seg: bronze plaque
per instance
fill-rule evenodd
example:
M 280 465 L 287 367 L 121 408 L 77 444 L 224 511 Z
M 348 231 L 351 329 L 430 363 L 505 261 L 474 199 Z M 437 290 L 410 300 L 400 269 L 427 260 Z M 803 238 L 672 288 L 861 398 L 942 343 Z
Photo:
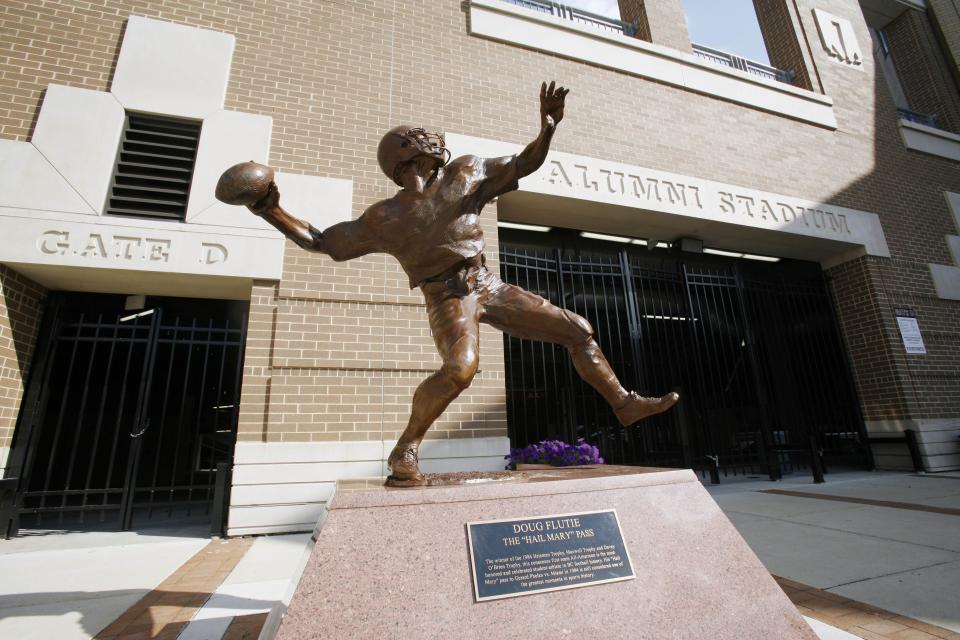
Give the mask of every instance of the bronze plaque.
M 478 602 L 633 579 L 635 577 L 629 555 L 624 543 L 616 510 L 611 510 L 467 523 L 475 596 Z

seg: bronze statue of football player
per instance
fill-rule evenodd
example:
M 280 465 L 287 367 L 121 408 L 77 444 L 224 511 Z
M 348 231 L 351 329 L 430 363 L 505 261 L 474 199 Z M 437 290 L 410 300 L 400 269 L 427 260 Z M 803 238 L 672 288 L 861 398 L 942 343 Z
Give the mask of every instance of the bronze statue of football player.
M 668 409 L 679 400 L 676 392 L 652 399 L 623 388 L 594 339 L 594 331 L 587 320 L 515 285 L 505 283 L 485 266 L 484 237 L 478 220 L 484 205 L 500 195 L 518 189 L 518 180 L 536 171 L 544 163 L 556 126 L 562 121 L 567 89 L 543 83 L 540 93 L 540 134 L 516 156 L 487 159 L 467 155 L 451 160 L 442 135 L 404 124 L 389 130 L 379 143 L 376 159 L 384 174 L 402 188 L 393 196 L 370 206 L 358 219 L 333 225 L 322 232 L 283 210 L 271 169 L 247 162 L 226 171 L 217 187 L 217 198 L 232 204 L 243 204 L 305 250 L 326 254 L 338 262 L 377 252 L 393 255 L 405 271 L 411 288 L 419 287 L 424 296 L 431 329 L 443 366 L 420 384 L 414 393 L 410 420 L 387 461 L 392 473 L 387 483 L 397 486 L 422 485 L 425 480 L 418 466 L 418 448 L 431 424 L 471 384 L 479 364 L 479 323 L 486 323 L 516 337 L 562 344 L 570 353 L 577 373 L 605 398 L 624 427 Z

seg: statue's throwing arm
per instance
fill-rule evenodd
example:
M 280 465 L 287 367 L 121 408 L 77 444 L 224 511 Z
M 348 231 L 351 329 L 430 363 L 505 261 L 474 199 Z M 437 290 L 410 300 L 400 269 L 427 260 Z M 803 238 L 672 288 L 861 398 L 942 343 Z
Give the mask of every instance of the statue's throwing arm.
M 300 219 L 290 214 L 277 204 L 258 211 L 254 210 L 255 214 L 262 218 L 303 249 L 316 252 L 327 253 L 322 233 L 307 222 Z
M 308 251 L 327 254 L 336 261 L 343 261 L 358 257 L 378 250 L 364 217 L 356 220 L 338 223 L 321 232 L 309 223 L 290 214 L 276 202 L 260 209 L 250 208 L 254 213 L 261 217 L 302 248 Z

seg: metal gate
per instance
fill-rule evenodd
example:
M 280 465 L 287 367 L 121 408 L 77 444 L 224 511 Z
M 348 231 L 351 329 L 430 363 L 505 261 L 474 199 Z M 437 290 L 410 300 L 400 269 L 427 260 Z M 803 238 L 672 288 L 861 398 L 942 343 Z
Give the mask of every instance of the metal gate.
M 727 474 L 763 473 L 775 478 L 799 468 L 829 464 L 873 466 L 830 299 L 818 265 L 793 261 L 762 263 L 587 240 L 571 232 L 531 233 L 501 229 L 500 261 L 503 280 L 519 285 L 587 318 L 595 328 L 598 341 L 623 384 L 648 396 L 676 389 L 683 398 L 674 410 L 642 421 L 639 426 L 623 429 L 600 396 L 579 379 L 562 347 L 505 336 L 508 421 L 512 446 L 521 446 L 547 438 L 572 440 L 581 437 L 599 446 L 607 462 L 707 469 L 711 467 Z
M 235 440 L 246 324 L 246 303 L 149 297 L 144 310 L 123 311 L 124 296 L 53 294 L 47 309 L 33 373 L 26 393 L 11 460 L 20 478 L 17 505 L 21 528 L 126 529 L 169 520 L 214 520 L 212 530 L 218 531 L 225 503 L 213 507 L 215 491 L 223 499 Z

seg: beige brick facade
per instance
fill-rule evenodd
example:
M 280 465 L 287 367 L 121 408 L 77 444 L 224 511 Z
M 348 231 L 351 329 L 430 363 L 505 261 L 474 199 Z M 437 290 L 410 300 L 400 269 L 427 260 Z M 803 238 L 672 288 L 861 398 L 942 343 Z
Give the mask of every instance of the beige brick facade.
M 930 13 L 915 11 L 906 11 L 883 30 L 891 46 L 893 62 L 909 102 L 910 110 L 935 116 L 939 127 L 952 132 L 960 132 L 960 94 L 957 87 L 955 69 L 942 52 L 934 16 Z
M 799 85 L 831 97 L 838 127 L 834 130 L 606 68 L 470 35 L 466 3 L 434 0 L 333 2 L 322 0 L 280 0 L 269 3 L 175 0 L 101 3 L 8 1 L 1 17 L 0 89 L 8 98 L 0 108 L 0 139 L 28 141 L 48 82 L 107 91 L 127 15 L 134 14 L 233 34 L 236 38 L 226 108 L 273 117 L 271 164 L 284 172 L 352 179 L 354 216 L 395 190 L 376 166 L 375 149 L 381 133 L 397 122 L 522 145 L 537 135 L 537 91 L 541 81 L 554 79 L 571 88 L 566 117 L 555 138 L 554 149 L 878 213 L 892 258 L 859 258 L 828 271 L 866 420 L 960 418 L 960 303 L 936 297 L 927 264 L 953 264 L 945 236 L 957 232 L 943 192 L 960 192 L 960 170 L 954 161 L 906 150 L 898 134 L 896 109 L 869 55 L 859 70 L 832 62 L 818 41 L 812 11 L 819 7 L 851 22 L 862 50 L 870 52 L 870 35 L 854 0 L 758 0 L 762 26 L 775 64 L 795 69 Z M 413 388 L 438 365 L 418 290 L 410 291 L 395 260 L 380 254 L 338 264 L 288 243 L 281 281 L 253 283 L 238 439 L 248 442 L 393 440 L 405 424 Z M 483 328 L 481 373 L 430 432 L 430 437 L 447 439 L 507 435 L 501 334 Z M 620 0 L 624 18 L 646 24 L 653 43 L 690 50 L 680 0 Z M 914 308 L 927 340 L 927 356 L 904 356 L 893 312 L 899 305 Z M 13 373 L 0 426 L 0 445 L 10 439 L 20 381 Z M 492 204 L 484 214 L 489 256 L 496 271 L 496 209 Z M 42 292 L 30 288 L 34 313 Z
M 940 37 L 952 69 L 960 69 L 960 0 L 928 0 L 927 5 L 932 13 L 934 18 L 935 27 Z
M 42 306 L 47 294 L 44 288 L 5 266 L 0 265 L 0 447 L 11 446 L 25 386 L 33 358 L 33 353 L 42 313 Z M 0 460 L 0 469 L 4 466 Z
M 810 50 L 805 45 L 799 16 L 793 4 L 779 0 L 754 0 L 758 21 L 771 65 L 776 68 L 792 72 L 794 77 L 793 84 L 806 89 L 822 92 L 822 88 L 818 85 L 815 89 L 810 76 L 812 66 Z
M 691 48 L 690 38 L 681 0 L 619 0 L 619 6 L 622 19 L 631 22 L 636 21 L 640 27 L 637 36 L 642 39 L 679 50 L 689 52 Z

